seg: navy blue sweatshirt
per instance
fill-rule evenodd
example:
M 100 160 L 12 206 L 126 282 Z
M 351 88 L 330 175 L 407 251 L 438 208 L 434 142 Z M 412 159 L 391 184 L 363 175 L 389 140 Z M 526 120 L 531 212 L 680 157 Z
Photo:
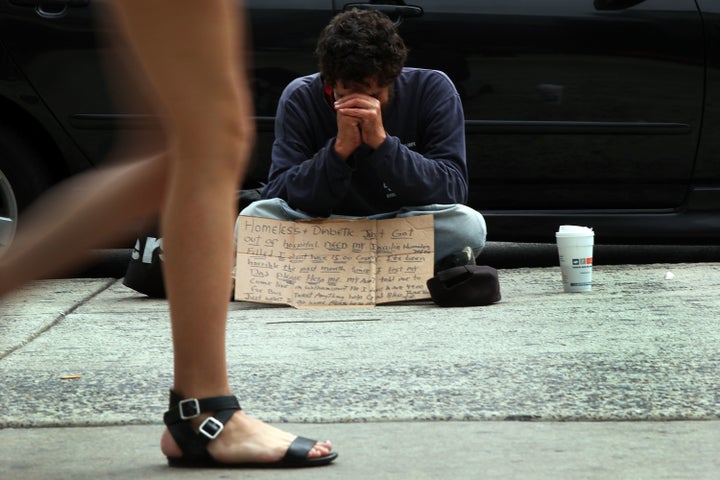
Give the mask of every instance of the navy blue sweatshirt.
M 337 127 L 336 113 L 325 93 L 320 75 L 314 74 L 296 79 L 287 86 L 280 99 L 275 124 L 275 138 L 268 184 L 263 191 L 263 198 L 283 198 L 293 208 L 318 217 L 337 215 L 364 216 L 394 211 L 405 206 L 464 203 L 467 199 L 467 169 L 465 153 L 464 115 L 459 95 L 449 78 L 439 71 L 405 68 L 394 83 L 390 100 L 383 112 L 383 123 L 388 137 L 376 151 L 364 144 L 345 161 L 333 150 Z

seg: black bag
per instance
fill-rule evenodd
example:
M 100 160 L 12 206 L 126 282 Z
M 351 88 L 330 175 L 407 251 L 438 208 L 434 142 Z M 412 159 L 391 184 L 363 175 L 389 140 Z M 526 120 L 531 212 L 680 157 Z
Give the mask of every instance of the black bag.
M 501 299 L 499 280 L 496 269 L 488 266 L 466 265 L 451 268 L 441 271 L 427 281 L 427 286 L 433 301 L 440 306 L 447 307 L 482 306 L 497 302 Z
M 132 251 L 131 258 L 123 282 L 124 285 L 138 292 L 146 295 L 152 298 L 165 298 L 166 294 L 163 277 L 162 256 L 162 239 L 152 236 L 138 238 Z

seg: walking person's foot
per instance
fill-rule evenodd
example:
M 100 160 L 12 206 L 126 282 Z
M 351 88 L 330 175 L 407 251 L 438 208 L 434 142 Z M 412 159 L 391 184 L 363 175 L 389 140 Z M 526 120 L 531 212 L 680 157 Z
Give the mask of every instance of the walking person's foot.
M 213 412 L 169 423 L 161 438 L 161 450 L 172 466 L 285 467 L 320 466 L 332 462 L 338 455 L 332 451 L 332 445 L 330 441 L 317 442 L 291 434 L 245 414 L 238 406 L 223 410 L 231 415 L 222 428 L 217 427 L 218 422 L 212 418 L 210 427 L 201 427 Z M 219 428 L 217 437 L 208 441 L 198 429 L 210 433 L 214 428 Z M 206 447 L 206 453 L 199 451 Z M 200 413 L 197 408 L 192 413 Z M 216 397 L 226 399 L 235 397 Z

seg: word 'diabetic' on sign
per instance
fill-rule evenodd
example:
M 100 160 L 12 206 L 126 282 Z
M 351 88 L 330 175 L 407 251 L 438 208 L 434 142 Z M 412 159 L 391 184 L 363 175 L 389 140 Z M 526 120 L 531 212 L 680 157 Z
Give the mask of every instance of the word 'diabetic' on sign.
M 291 305 L 295 308 L 373 306 L 377 304 L 430 298 L 425 282 L 433 275 L 434 255 L 433 215 L 376 220 L 366 219 L 329 219 L 294 222 L 245 216 L 239 217 L 237 224 L 237 255 L 234 299 L 242 301 Z

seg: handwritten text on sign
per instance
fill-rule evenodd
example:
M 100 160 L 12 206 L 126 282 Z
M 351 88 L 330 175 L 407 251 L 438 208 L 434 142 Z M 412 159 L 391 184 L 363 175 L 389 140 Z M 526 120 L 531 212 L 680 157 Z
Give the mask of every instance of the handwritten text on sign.
M 297 307 L 342 306 L 370 306 L 383 303 L 430 298 L 425 283 L 433 275 L 434 245 L 433 215 L 378 220 L 360 219 L 331 219 L 294 222 L 243 216 L 238 219 L 235 300 L 268 303 L 288 304 Z

